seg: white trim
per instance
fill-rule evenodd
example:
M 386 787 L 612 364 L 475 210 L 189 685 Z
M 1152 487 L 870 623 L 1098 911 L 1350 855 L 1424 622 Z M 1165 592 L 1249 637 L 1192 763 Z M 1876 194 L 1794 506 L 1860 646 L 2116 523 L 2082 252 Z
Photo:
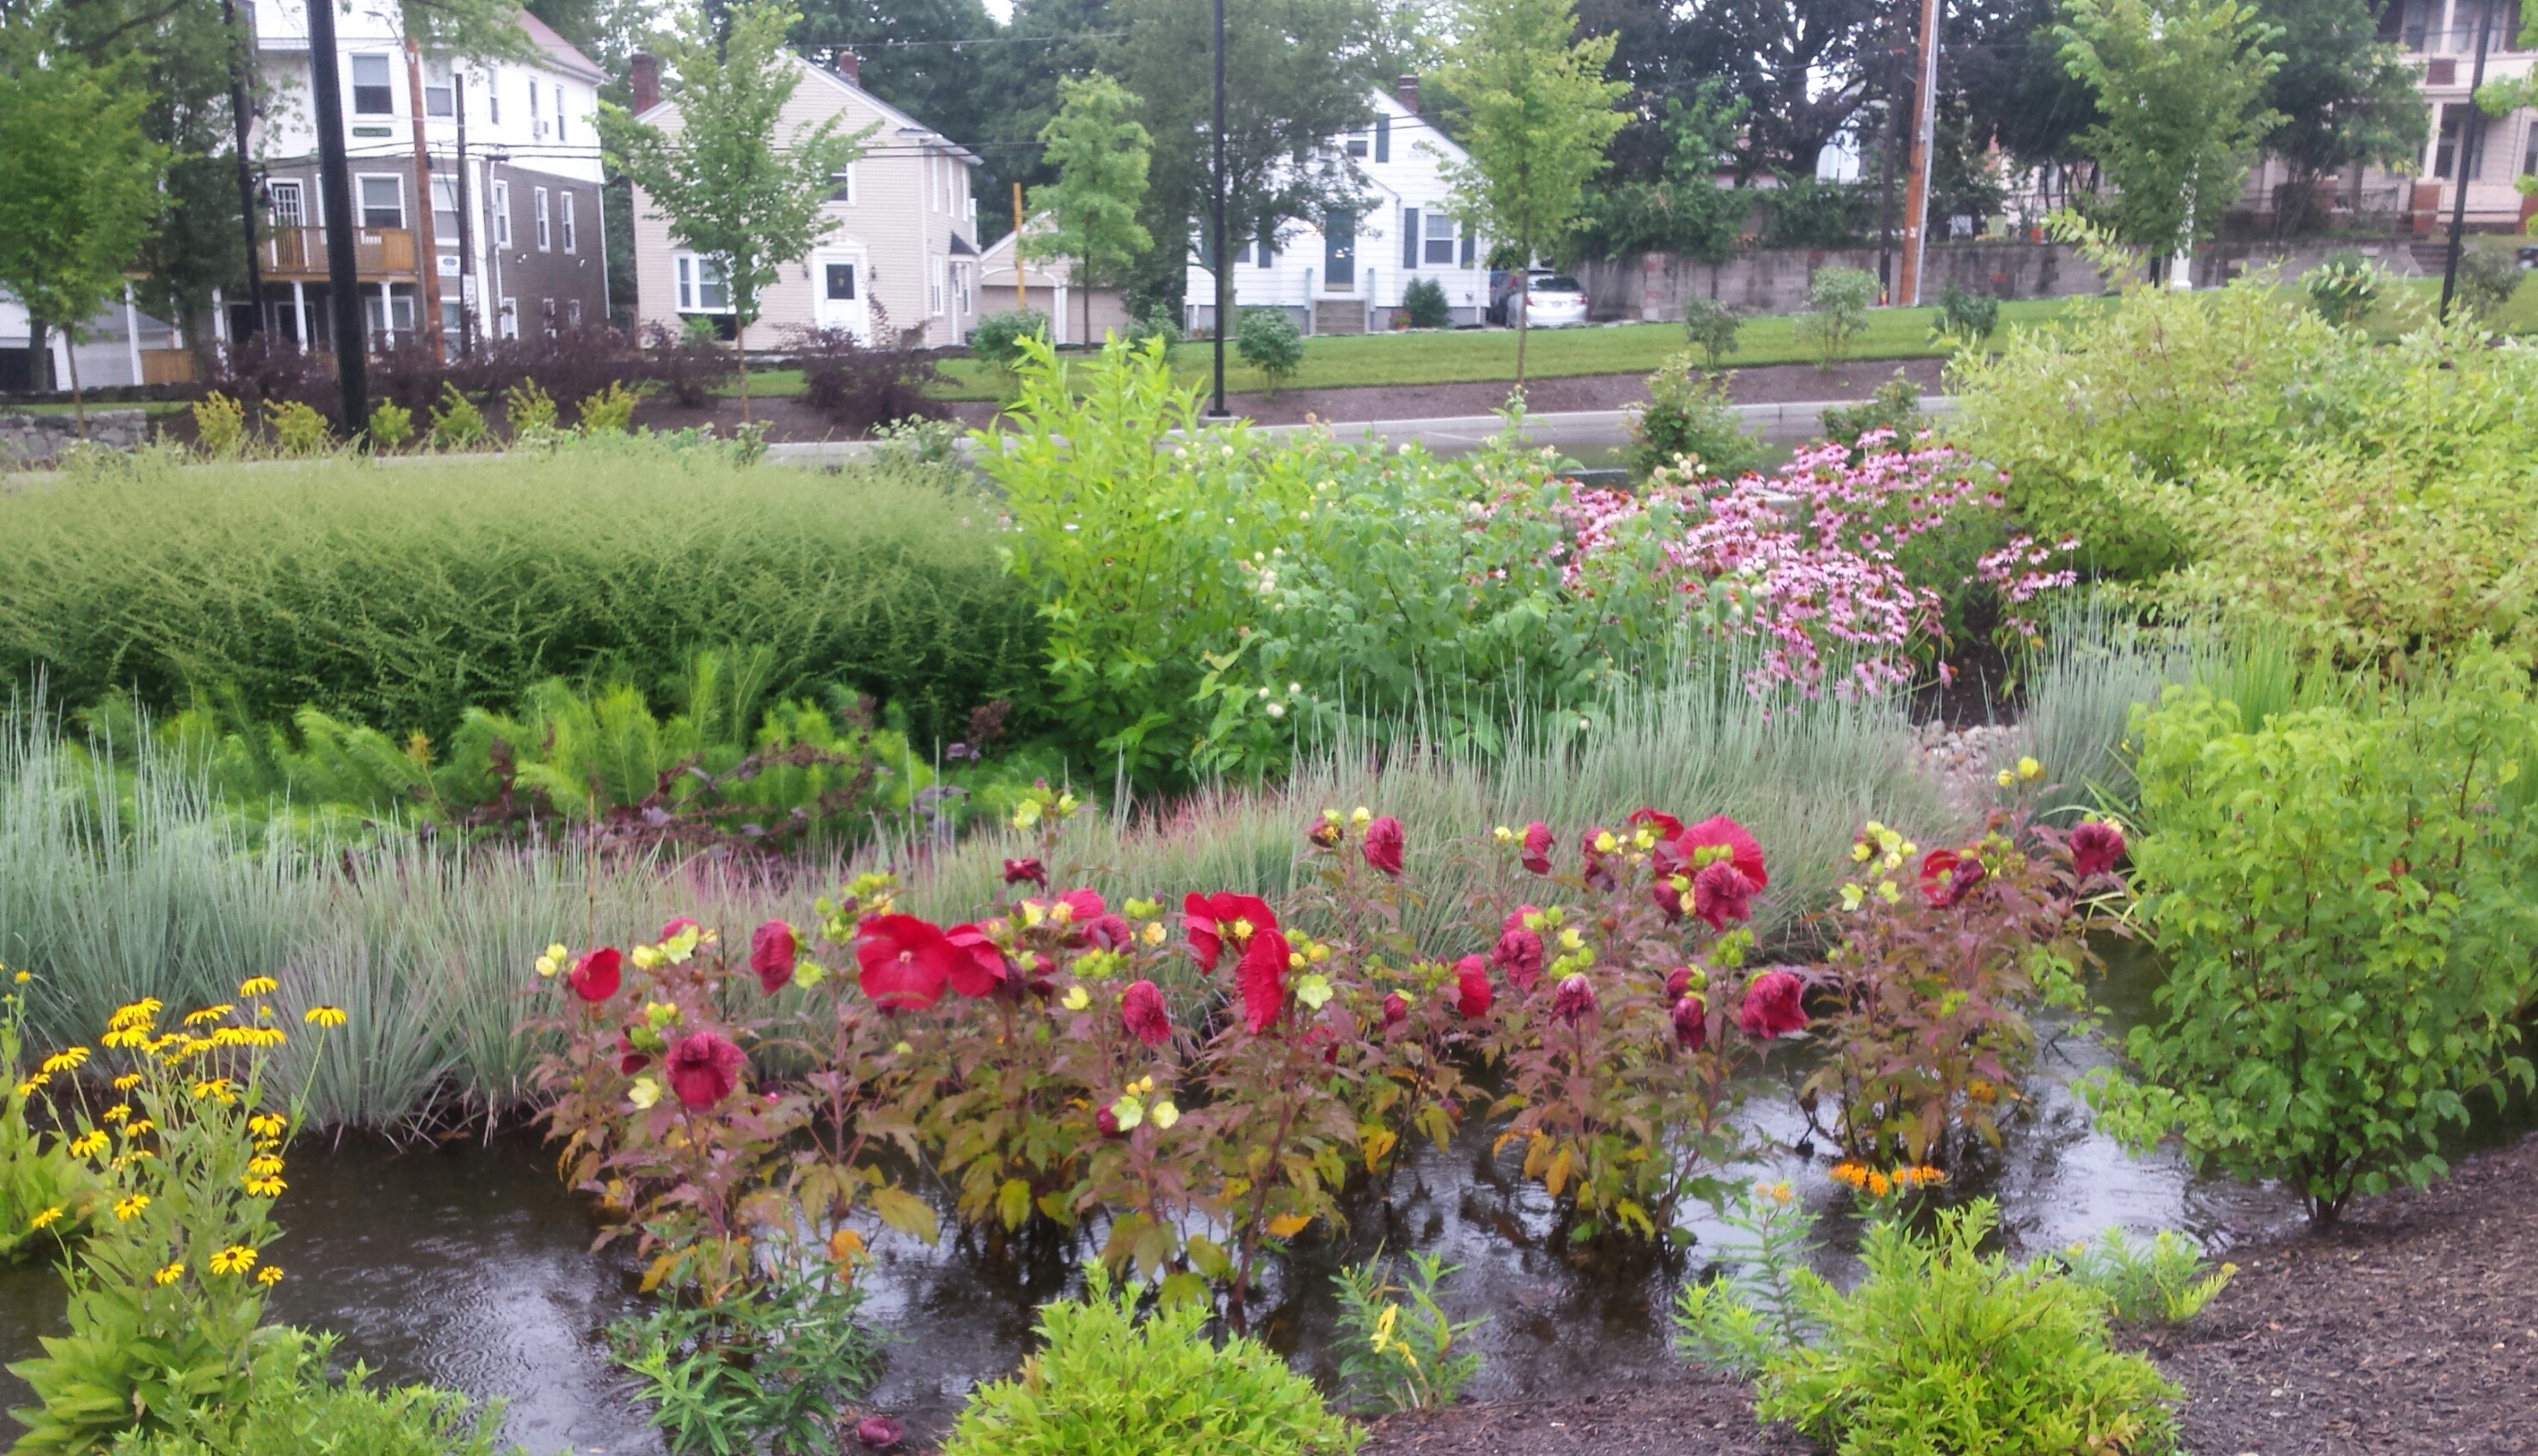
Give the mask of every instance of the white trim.
M 568 187 L 561 190 L 560 201 L 561 211 L 562 250 L 568 254 L 577 253 L 577 233 L 575 210 L 575 193 Z
M 540 252 L 552 251 L 552 240 L 549 188 L 541 185 L 533 187 L 533 213 L 535 243 L 536 250 Z
M 356 173 L 355 180 L 358 226 L 361 230 L 401 229 L 408 227 L 408 210 L 403 198 L 403 184 L 406 179 L 402 173 Z M 396 189 L 397 222 L 375 224 L 369 221 L 369 183 L 385 181 Z
M 512 246 L 512 230 L 508 179 L 495 179 L 490 183 L 491 205 L 494 225 L 493 230 L 495 245 L 499 247 Z

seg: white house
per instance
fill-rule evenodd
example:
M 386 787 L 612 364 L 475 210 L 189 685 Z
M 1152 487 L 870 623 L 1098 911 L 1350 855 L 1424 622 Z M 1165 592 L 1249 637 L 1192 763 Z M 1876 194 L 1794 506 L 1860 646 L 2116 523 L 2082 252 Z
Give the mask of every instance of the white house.
M 1424 278 L 1441 285 L 1455 323 L 1481 323 L 1489 299 L 1488 239 L 1475 237 L 1449 212 L 1442 163 L 1467 161 L 1466 154 L 1419 111 L 1416 77 L 1402 77 L 1394 94 L 1373 95 L 1371 123 L 1332 142 L 1353 164 L 1369 201 L 1368 211 L 1352 216 L 1340 212 L 1272 240 L 1255 240 L 1236 251 L 1232 281 L 1236 306 L 1274 306 L 1288 309 L 1308 333 L 1351 333 L 1389 329 L 1408 286 Z M 1186 303 L 1192 332 L 1212 329 L 1216 295 L 1213 273 L 1194 257 L 1186 276 Z
M 869 340 L 879 314 L 899 338 L 927 348 L 959 344 L 988 303 L 979 297 L 975 207 L 969 171 L 981 159 L 860 88 L 855 57 L 847 52 L 835 72 L 788 53 L 802 80 L 782 110 L 779 125 L 789 137 L 835 116 L 848 136 L 874 125 L 863 155 L 836 177 L 837 187 L 824 212 L 835 225 L 807 257 L 789 262 L 761 298 L 761 315 L 744 342 L 750 348 L 778 348 L 801 326 L 843 328 Z M 638 313 L 644 322 L 677 327 L 700 317 L 729 328 L 729 298 L 720 262 L 674 245 L 667 221 L 638 188 L 634 199 Z M 673 132 L 679 125 L 677 102 L 660 97 L 638 56 L 634 98 L 639 118 Z

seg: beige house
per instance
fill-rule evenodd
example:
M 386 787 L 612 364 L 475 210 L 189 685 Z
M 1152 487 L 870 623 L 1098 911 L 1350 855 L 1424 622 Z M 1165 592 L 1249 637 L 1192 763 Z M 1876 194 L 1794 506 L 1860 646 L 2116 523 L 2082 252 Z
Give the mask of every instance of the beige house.
M 969 176 L 979 158 L 861 90 L 850 54 L 835 73 L 792 55 L 803 78 L 783 111 L 781 126 L 793 136 L 834 116 L 850 136 L 872 126 L 862 157 L 847 167 L 826 212 L 835 225 L 806 257 L 784 265 L 743 341 L 748 348 L 781 349 L 800 326 L 844 328 L 869 341 L 883 318 L 894 335 L 926 348 L 961 344 L 988 302 L 980 298 L 974 201 Z M 674 245 L 668 225 L 638 188 L 633 200 L 638 321 L 679 328 L 696 318 L 713 319 L 728 332 L 730 299 L 720 262 Z M 638 118 L 674 133 L 680 124 L 677 103 L 660 98 L 657 65 L 650 56 L 636 56 L 631 80 Z
M 1023 260 L 1021 306 L 1052 319 L 1052 342 L 1059 344 L 1100 343 L 1108 332 L 1125 332 L 1130 321 L 1120 290 L 1113 288 L 1081 289 L 1072 282 L 1074 267 L 1068 260 Z M 1015 252 L 1017 234 L 1010 232 L 984 249 L 979 262 L 982 298 L 979 304 L 981 313 L 1010 312 L 1016 307 Z M 1026 225 L 1031 232 L 1039 232 L 1047 224 L 1036 216 Z

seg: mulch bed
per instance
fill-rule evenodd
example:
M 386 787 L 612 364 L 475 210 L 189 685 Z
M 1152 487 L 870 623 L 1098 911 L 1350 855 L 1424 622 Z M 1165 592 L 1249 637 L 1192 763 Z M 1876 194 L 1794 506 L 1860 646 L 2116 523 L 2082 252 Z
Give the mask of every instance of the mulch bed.
M 2538 1134 L 2507 1148 L 2460 1159 L 2451 1177 L 2423 1193 L 2402 1192 L 2364 1202 L 2323 1234 L 2297 1234 L 2232 1251 L 2239 1272 L 2231 1287 L 2189 1327 L 2148 1331 L 2139 1342 L 2189 1394 L 2181 1423 L 2187 1450 L 2202 1456 L 2439 1456 L 2538 1454 Z M 1363 1456 L 1524 1456 L 1567 1451 L 1632 1456 L 1722 1456 L 1810 1451 L 1792 1432 L 1758 1427 L 1741 1385 L 1689 1371 L 1663 1388 L 1624 1390 L 1392 1416 L 1376 1423 Z

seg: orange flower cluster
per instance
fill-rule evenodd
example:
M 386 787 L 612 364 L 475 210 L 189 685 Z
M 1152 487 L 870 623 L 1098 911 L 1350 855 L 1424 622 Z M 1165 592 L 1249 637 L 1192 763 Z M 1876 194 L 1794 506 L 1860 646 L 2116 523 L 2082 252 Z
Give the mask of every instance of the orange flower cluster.
M 1856 1161 L 1845 1160 L 1836 1164 L 1830 1171 L 1832 1178 L 1873 1199 L 1883 1199 L 1891 1195 L 1944 1182 L 1947 1175 L 1941 1169 L 1926 1165 L 1911 1165 L 1889 1171 L 1878 1169 Z

